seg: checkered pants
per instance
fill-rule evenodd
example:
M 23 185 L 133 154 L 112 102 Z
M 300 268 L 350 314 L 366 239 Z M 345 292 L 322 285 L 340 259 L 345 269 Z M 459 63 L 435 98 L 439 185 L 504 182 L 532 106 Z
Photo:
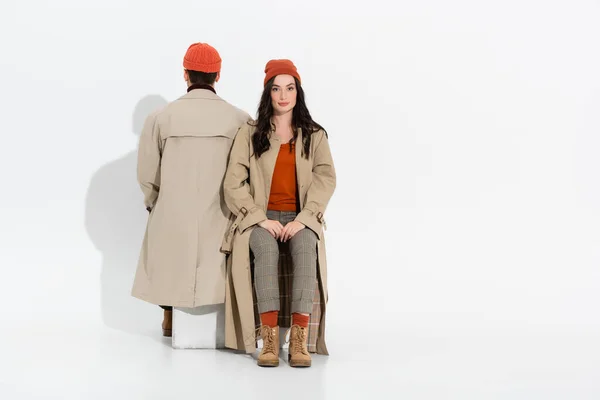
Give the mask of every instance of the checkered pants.
M 278 270 L 279 256 L 279 245 L 277 241 L 265 228 L 255 227 L 250 237 L 250 248 L 254 257 L 254 281 L 259 313 L 280 310 L 279 274 Z M 313 310 L 313 302 L 316 284 L 317 252 L 317 237 L 315 233 L 306 227 L 297 233 L 293 238 L 288 241 L 290 253 L 292 258 L 293 270 L 291 312 L 311 314 Z M 267 217 L 271 220 L 277 220 L 284 226 L 295 219 L 297 213 L 267 210 Z

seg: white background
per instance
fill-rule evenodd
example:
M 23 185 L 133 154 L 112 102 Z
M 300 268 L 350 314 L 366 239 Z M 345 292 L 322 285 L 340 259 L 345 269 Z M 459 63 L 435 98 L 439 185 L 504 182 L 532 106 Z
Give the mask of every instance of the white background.
M 600 398 L 600 191 L 599 187 L 600 103 L 600 3 L 593 1 L 271 1 L 5 0 L 0 4 L 0 89 L 2 138 L 0 216 L 0 397 L 14 399 L 196 398 L 201 395 L 261 398 L 279 392 L 282 398 L 365 398 L 377 392 L 380 398 L 451 399 L 596 399 Z M 188 45 L 199 40 L 215 45 L 223 59 L 222 79 L 216 87 L 220 96 L 254 115 L 261 94 L 264 64 L 271 58 L 291 58 L 298 66 L 313 117 L 328 130 L 338 174 L 338 187 L 327 212 L 329 273 L 328 341 L 331 357 L 315 357 L 315 366 L 307 371 L 258 369 L 251 358 L 229 352 L 175 351 L 160 336 L 161 310 L 129 296 L 146 217 L 135 176 L 136 146 L 143 120 L 150 111 L 185 93 L 181 62 Z M 290 383 L 306 385 L 301 394 Z

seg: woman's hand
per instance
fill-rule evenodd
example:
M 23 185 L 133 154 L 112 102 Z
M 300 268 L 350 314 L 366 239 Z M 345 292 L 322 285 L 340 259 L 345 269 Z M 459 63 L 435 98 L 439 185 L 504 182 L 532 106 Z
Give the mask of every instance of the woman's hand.
M 282 232 L 284 228 L 282 224 L 278 221 L 272 220 L 267 220 L 260 222 L 258 225 L 263 228 L 267 230 L 275 239 L 279 239 L 281 236 Z
M 295 234 L 302 230 L 306 228 L 307 227 L 303 224 L 297 221 L 293 221 L 286 224 L 286 225 L 283 229 L 281 235 L 281 240 L 282 242 L 286 242 L 296 235 Z

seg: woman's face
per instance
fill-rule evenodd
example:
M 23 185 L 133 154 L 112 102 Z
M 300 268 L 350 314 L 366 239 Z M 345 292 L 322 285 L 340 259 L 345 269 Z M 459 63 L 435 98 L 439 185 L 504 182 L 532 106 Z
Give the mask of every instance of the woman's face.
M 284 114 L 291 111 L 295 107 L 297 94 L 296 86 L 294 77 L 290 75 L 277 75 L 275 78 L 271 92 L 271 97 L 273 109 L 275 114 Z

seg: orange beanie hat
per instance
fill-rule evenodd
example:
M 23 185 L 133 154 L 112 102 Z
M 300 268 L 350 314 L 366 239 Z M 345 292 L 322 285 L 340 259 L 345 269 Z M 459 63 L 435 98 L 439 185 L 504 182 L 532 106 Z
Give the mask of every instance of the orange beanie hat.
M 267 82 L 275 76 L 285 74 L 290 75 L 298 79 L 301 83 L 301 79 L 296 67 L 291 60 L 283 59 L 279 59 L 277 60 L 271 60 L 266 64 L 265 71 L 266 75 L 264 80 L 264 84 L 266 87 Z
M 210 73 L 220 72 L 221 68 L 221 57 L 215 48 L 205 43 L 193 43 L 188 49 L 184 57 L 183 65 L 185 69 L 199 72 Z

